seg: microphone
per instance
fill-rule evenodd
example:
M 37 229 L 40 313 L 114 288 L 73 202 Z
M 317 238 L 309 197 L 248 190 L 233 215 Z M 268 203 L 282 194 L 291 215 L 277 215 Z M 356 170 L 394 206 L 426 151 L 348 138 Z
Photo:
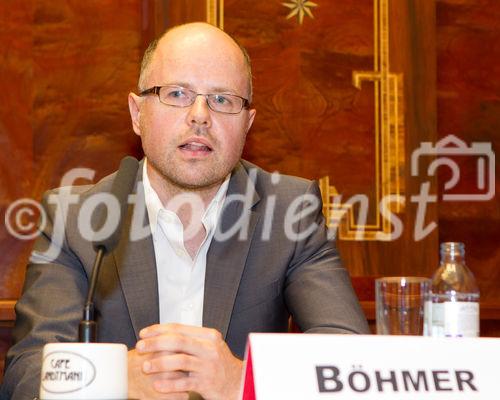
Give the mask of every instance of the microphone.
M 94 297 L 97 285 L 98 277 L 103 257 L 115 248 L 119 240 L 125 215 L 128 207 L 127 199 L 133 189 L 139 165 L 138 161 L 132 157 L 128 156 L 122 159 L 119 169 L 114 179 L 110 192 L 117 199 L 120 206 L 119 220 L 115 230 L 108 237 L 98 240 L 93 240 L 93 247 L 97 254 L 93 266 L 90 284 L 83 312 L 83 318 L 79 325 L 79 342 L 88 343 L 92 343 L 97 341 L 97 324 L 94 318 Z M 97 210 L 96 225 L 100 227 L 104 225 L 108 216 L 106 207 L 102 207 Z

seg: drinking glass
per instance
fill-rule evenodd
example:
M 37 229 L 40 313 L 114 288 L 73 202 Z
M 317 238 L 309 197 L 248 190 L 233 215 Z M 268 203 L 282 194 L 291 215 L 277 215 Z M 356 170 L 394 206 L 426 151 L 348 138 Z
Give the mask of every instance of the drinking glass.
M 388 335 L 423 335 L 424 329 L 424 306 L 430 286 L 430 279 L 421 277 L 384 277 L 375 280 L 376 290 L 376 320 L 377 334 Z

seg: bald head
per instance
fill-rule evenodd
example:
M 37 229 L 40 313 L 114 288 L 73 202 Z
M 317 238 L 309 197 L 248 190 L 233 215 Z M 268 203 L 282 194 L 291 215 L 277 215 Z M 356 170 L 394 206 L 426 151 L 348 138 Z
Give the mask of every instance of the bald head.
M 207 56 L 204 62 L 208 65 L 218 57 L 218 62 L 233 63 L 235 68 L 239 68 L 246 81 L 247 92 L 244 96 L 251 102 L 252 98 L 252 76 L 250 59 L 246 50 L 232 37 L 220 29 L 208 23 L 197 22 L 177 26 L 169 29 L 160 37 L 152 42 L 146 50 L 142 61 L 138 86 L 139 92 L 153 85 L 163 84 L 166 82 L 153 82 L 156 68 L 162 68 L 162 60 L 170 56 L 175 57 L 179 51 L 190 52 L 197 55 L 206 54 Z

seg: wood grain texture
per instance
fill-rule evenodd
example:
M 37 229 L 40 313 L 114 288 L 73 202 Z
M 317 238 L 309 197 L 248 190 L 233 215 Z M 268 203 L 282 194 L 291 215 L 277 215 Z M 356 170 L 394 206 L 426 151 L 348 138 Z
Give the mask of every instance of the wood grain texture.
M 140 0 L 141 13 L 142 37 L 142 47 L 144 51 L 152 40 L 162 35 L 168 28 L 185 23 L 199 21 L 206 21 L 206 0 Z
M 473 142 L 487 142 L 492 144 L 493 151 L 498 155 L 500 147 L 500 2 L 494 0 L 437 0 L 438 98 L 438 129 L 440 139 L 453 133 L 469 145 Z M 441 202 L 439 210 L 440 241 L 463 241 L 466 247 L 466 260 L 479 282 L 482 300 L 495 303 L 500 307 L 500 204 L 498 195 L 500 187 L 500 171 L 498 161 L 495 166 L 496 176 L 495 198 L 485 202 Z M 454 191 L 465 193 L 478 193 L 477 182 L 477 170 L 474 157 L 460 157 L 455 159 L 461 169 L 461 177 Z M 439 170 L 440 191 L 442 195 L 444 183 L 451 177 L 449 171 L 444 168 Z
M 287 10 L 280 2 L 256 2 L 246 1 L 225 1 L 225 30 L 234 35 L 250 52 L 253 64 L 255 93 L 254 100 L 257 116 L 247 142 L 245 156 L 265 168 L 290 174 L 314 178 L 330 175 L 331 180 L 348 196 L 362 191 L 369 193 L 373 186 L 371 176 L 374 159 L 373 148 L 373 89 L 368 84 L 366 89 L 359 91 L 351 83 L 353 70 L 369 70 L 373 68 L 373 12 L 371 2 L 363 1 L 352 4 L 340 3 L 333 7 L 324 2 L 318 2 L 319 6 L 314 11 L 314 20 L 307 17 L 300 26 L 295 19 L 286 20 Z M 334 168 L 342 163 L 351 167 L 348 173 L 345 168 Z
M 373 1 L 341 2 L 317 1 L 318 7 L 313 9 L 314 19 L 306 17 L 302 26 L 294 19 L 286 20 L 287 10 L 280 2 L 260 2 L 228 0 L 225 4 L 225 30 L 236 37 L 248 50 L 253 60 L 256 118 L 245 149 L 245 157 L 269 170 L 316 179 L 327 175 L 345 200 L 356 194 L 365 194 L 370 200 L 369 223 L 374 223 L 376 205 L 375 182 L 374 96 L 373 85 L 364 82 L 361 91 L 352 85 L 352 74 L 355 70 L 368 71 L 373 70 L 374 60 Z M 412 152 L 423 141 L 436 141 L 436 97 L 435 18 L 433 2 L 390 1 L 390 44 L 391 72 L 404 74 L 405 102 L 405 120 L 407 124 L 405 156 L 408 163 Z M 400 239 L 389 242 L 366 242 L 338 241 L 345 265 L 354 276 L 403 275 L 430 275 L 437 264 L 437 231 L 420 241 L 414 241 L 413 229 L 415 222 L 416 206 L 407 201 L 406 212 L 400 216 L 404 225 L 404 233 Z M 421 178 L 411 176 L 408 168 L 404 183 L 407 199 L 420 191 Z M 428 209 L 428 220 L 436 220 L 436 206 Z
M 31 54 L 33 50 L 32 24 L 33 16 L 33 1 L 28 1 L 20 3 L 13 1 L 0 2 L 0 41 L 7 45 L 0 46 L 0 57 L 3 61 L 0 65 L 0 84 L 3 89 L 4 101 L 0 102 L 0 134 L 3 150 L 0 160 L 0 209 L 3 221 L 5 213 L 12 201 L 29 195 L 35 172 L 32 165 L 29 161 L 33 159 L 33 135 L 31 123 L 31 107 L 33 75 L 33 61 L 25 54 Z M 0 266 L 0 298 L 16 298 L 24 278 L 23 269 L 19 263 L 21 259 L 25 260 L 29 252 L 30 243 L 17 241 L 8 232 L 3 222 L 0 227 L 0 252 L 2 259 Z
M 2 102 L 0 114 L 0 133 L 4 147 L 4 155 L 0 160 L 2 190 L 0 200 L 2 215 L 13 201 L 20 198 L 39 200 L 46 189 L 59 186 L 63 175 L 74 167 L 90 168 L 95 171 L 95 181 L 114 170 L 124 154 L 141 155 L 139 141 L 130 128 L 130 118 L 128 114 L 127 95 L 136 85 L 141 55 L 141 9 L 139 0 L 121 3 L 96 1 L 55 3 L 47 0 L 38 0 L 32 2 L 0 1 L 0 38 L 7 46 L 1 46 L 2 59 L 8 60 L 1 65 L 0 82 L 10 101 Z M 2 225 L 0 232 L 0 251 L 3 256 L 0 266 L 0 298 L 16 298 L 20 292 L 31 243 L 13 238 Z

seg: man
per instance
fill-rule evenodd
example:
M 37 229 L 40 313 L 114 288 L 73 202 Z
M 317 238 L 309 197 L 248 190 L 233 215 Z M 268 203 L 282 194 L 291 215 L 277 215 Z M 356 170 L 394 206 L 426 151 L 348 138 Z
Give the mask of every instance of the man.
M 150 235 L 135 241 L 130 238 L 134 217 L 130 212 L 118 248 L 104 259 L 95 305 L 99 311 L 99 341 L 126 343 L 129 348 L 129 396 L 135 398 L 186 399 L 195 392 L 206 400 L 237 399 L 241 381 L 245 343 L 249 332 L 286 332 L 290 313 L 304 332 L 367 333 L 368 329 L 346 272 L 341 266 L 334 245 L 327 240 L 318 187 L 310 181 L 267 173 L 240 159 L 245 139 L 257 112 L 250 108 L 252 86 L 249 60 L 244 51 L 224 32 L 208 24 L 195 23 L 173 28 L 147 50 L 142 64 L 138 95 L 129 94 L 129 104 L 133 129 L 140 136 L 146 159 L 141 165 L 137 179 L 144 187 L 143 195 L 138 189 L 136 209 L 145 208 Z M 2 398 L 29 398 L 37 393 L 41 347 L 47 342 L 74 341 L 95 252 L 77 229 L 77 217 L 87 199 L 108 190 L 113 179 L 112 175 L 92 187 L 73 188 L 80 201 L 69 205 L 64 234 L 56 260 L 48 260 L 43 254 L 57 235 L 56 208 L 46 195 L 45 204 L 50 222 L 37 242 L 27 273 L 23 295 L 16 307 L 15 344 L 9 353 Z

